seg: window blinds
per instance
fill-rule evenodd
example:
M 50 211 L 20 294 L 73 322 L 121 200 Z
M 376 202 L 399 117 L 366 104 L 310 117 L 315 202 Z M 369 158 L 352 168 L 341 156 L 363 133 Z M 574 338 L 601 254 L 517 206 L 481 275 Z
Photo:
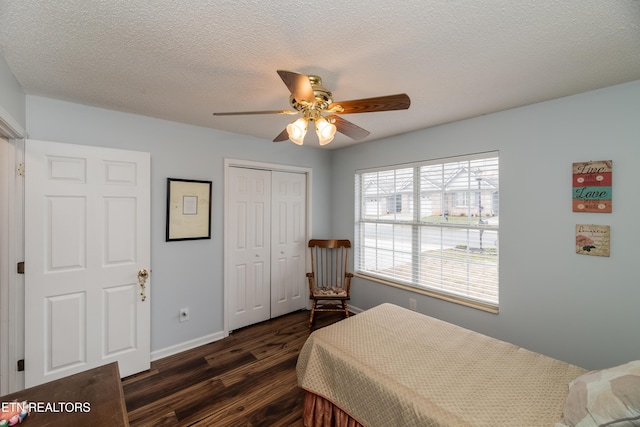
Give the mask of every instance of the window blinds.
M 499 158 L 496 152 L 367 170 L 357 171 L 355 176 L 356 206 L 354 254 L 355 271 L 388 281 L 445 295 L 450 299 L 470 299 L 497 307 L 499 299 L 498 275 L 499 255 L 498 247 L 499 225 Z

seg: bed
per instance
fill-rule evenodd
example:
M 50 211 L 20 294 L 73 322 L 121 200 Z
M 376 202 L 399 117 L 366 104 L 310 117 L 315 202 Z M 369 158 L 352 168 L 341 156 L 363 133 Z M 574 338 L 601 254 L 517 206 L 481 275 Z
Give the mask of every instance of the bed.
M 330 326 L 314 331 L 301 349 L 297 364 L 298 385 L 305 390 L 304 421 L 307 427 L 347 426 L 351 427 L 434 426 L 536 426 L 593 425 L 575 423 L 593 414 L 574 414 L 574 420 L 567 420 L 565 414 L 571 385 L 591 373 L 584 369 L 392 304 L 383 304 Z M 575 397 L 578 407 L 585 396 L 576 385 Z M 634 378 L 640 380 L 640 364 L 635 364 L 636 371 Z

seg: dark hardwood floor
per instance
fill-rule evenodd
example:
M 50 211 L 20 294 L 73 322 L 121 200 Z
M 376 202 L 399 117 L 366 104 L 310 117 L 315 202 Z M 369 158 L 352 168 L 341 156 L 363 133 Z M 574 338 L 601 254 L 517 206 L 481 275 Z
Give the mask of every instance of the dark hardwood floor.
M 153 362 L 149 371 L 122 379 L 129 420 L 132 427 L 147 426 L 302 426 L 302 409 L 304 393 L 297 385 L 295 368 L 299 351 L 310 333 L 308 326 L 308 311 L 300 311 L 235 331 L 227 338 Z M 338 313 L 317 313 L 314 329 L 328 325 L 344 318 Z

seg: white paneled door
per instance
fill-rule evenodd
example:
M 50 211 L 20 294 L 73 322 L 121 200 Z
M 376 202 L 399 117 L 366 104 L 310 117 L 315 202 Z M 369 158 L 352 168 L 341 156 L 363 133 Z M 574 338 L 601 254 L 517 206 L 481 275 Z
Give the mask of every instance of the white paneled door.
M 271 257 L 272 261 L 271 274 L 271 318 L 305 308 L 309 297 L 306 282 L 306 266 L 305 262 L 306 240 L 306 174 L 274 171 L 272 175 L 272 214 Z
M 228 329 L 233 330 L 306 307 L 308 296 L 305 283 L 306 203 L 306 174 L 235 167 L 230 167 L 228 171 L 227 200 L 227 262 L 225 275 L 227 295 Z
M 29 387 L 115 361 L 119 363 L 120 373 L 123 377 L 148 369 L 150 364 L 150 277 L 144 280 L 144 271 L 150 272 L 150 153 L 31 140 L 27 140 L 25 151 L 25 385 Z
M 271 171 L 230 167 L 228 173 L 228 230 L 227 278 L 229 282 L 228 311 L 229 330 L 233 330 L 269 319 L 270 315 L 270 243 L 271 233 L 270 229 L 271 215 L 270 207 L 271 199 Z

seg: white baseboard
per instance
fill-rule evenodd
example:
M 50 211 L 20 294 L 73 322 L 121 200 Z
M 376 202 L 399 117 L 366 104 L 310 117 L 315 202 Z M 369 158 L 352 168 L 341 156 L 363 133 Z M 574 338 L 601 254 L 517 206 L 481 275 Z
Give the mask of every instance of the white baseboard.
M 225 338 L 225 334 L 222 331 L 172 346 L 166 348 L 151 352 L 151 361 L 155 361 L 185 351 Z M 361 313 L 363 310 L 350 304 L 348 310 L 356 314 Z
M 349 305 L 348 307 L 350 312 L 352 312 L 356 314 L 363 312 L 364 310 L 360 308 L 356 307 L 352 305 Z
M 217 341 L 226 337 L 223 331 L 205 336 L 178 344 L 162 349 L 151 352 L 151 361 L 155 361 L 179 353 L 207 344 Z

